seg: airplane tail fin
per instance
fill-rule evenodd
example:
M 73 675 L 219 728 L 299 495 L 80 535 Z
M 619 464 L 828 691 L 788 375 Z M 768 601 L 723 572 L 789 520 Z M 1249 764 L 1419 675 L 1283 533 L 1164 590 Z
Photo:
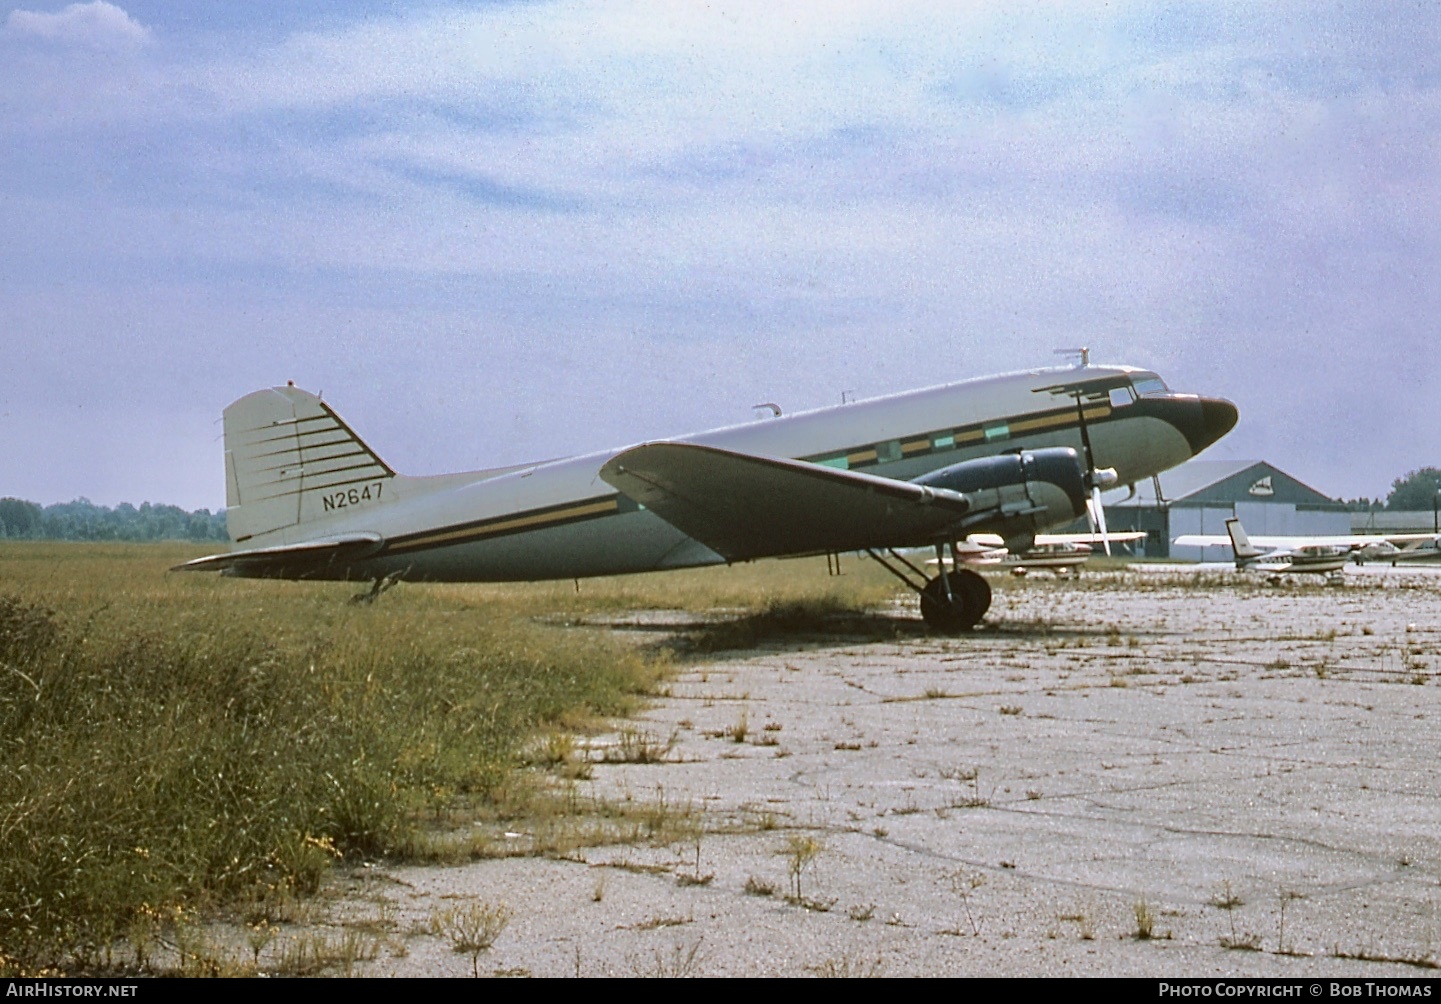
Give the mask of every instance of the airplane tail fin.
M 224 412 L 227 512 L 227 526 L 231 540 L 237 544 L 307 522 L 342 516 L 352 507 L 384 501 L 397 475 L 317 396 L 289 385 L 255 392 L 232 403 Z
M 1246 533 L 1239 517 L 1233 517 L 1226 520 L 1226 527 L 1232 543 L 1234 557 L 1238 568 L 1247 564 L 1261 556 L 1262 552 L 1252 545 Z

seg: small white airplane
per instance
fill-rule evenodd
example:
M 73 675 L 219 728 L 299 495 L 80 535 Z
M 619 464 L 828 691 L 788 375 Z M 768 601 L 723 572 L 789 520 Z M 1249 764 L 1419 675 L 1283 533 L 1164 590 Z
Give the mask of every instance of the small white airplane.
M 1308 542 L 1293 546 L 1276 547 L 1263 551 L 1249 539 L 1239 518 L 1233 517 L 1225 521 L 1238 569 L 1253 568 L 1272 574 L 1304 573 L 1326 575 L 1328 579 L 1338 576 L 1350 557 L 1350 548 L 1328 543 Z
M 964 566 L 986 569 L 1001 568 L 1021 576 L 1031 569 L 1050 569 L 1059 573 L 1067 569 L 1075 573 L 1089 560 L 1098 544 L 1105 546 L 1108 552 L 1111 544 L 1131 542 L 1144 539 L 1146 534 L 1143 530 L 1086 534 L 1036 534 L 1028 547 L 1014 552 L 1007 547 L 1003 538 L 994 534 L 973 534 L 955 545 L 955 552 Z
M 1391 535 L 1376 539 L 1378 535 L 1372 535 L 1352 551 L 1353 559 L 1359 566 L 1368 562 L 1387 563 L 1394 566 L 1405 563 L 1421 564 L 1426 563 L 1441 563 L 1441 534 L 1412 534 Z
M 920 595 L 923 618 L 938 631 L 964 631 L 978 623 L 990 604 L 990 585 L 975 571 L 941 569 L 932 578 L 896 552 L 899 548 L 933 546 L 938 557 L 972 532 L 990 532 L 1023 551 L 1038 532 L 1070 521 L 1098 503 L 1101 488 L 1136 482 L 1191 458 L 1233 428 L 1238 414 L 1230 401 L 1173 393 L 1153 371 L 1089 365 L 1083 353 L 1080 365 L 982 378 L 584 456 L 462 474 L 416 477 L 396 474 L 319 397 L 291 386 L 258 391 L 233 402 L 224 412 L 227 520 L 233 550 L 177 566 L 241 576 L 372 581 L 377 590 L 394 581 L 535 581 L 662 570 L 782 556 L 865 550 Z
M 1441 561 L 1441 534 L 1413 533 L 1396 534 L 1259 536 L 1249 537 L 1238 517 L 1226 519 L 1228 536 L 1206 535 L 1183 535 L 1172 541 L 1176 546 L 1200 547 L 1230 544 L 1238 568 L 1256 568 L 1273 574 L 1306 573 L 1337 576 L 1348 561 L 1365 562 L 1416 563 Z

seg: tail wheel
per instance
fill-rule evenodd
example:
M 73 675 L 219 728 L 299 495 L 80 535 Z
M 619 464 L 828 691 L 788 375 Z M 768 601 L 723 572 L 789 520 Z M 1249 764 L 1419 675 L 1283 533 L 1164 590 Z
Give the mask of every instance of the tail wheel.
M 938 576 L 930 580 L 921 592 L 920 604 L 923 620 L 932 629 L 947 633 L 957 633 L 970 630 L 981 621 L 991 602 L 991 589 L 984 577 L 967 568 L 949 573 L 950 597 L 946 596 L 946 583 Z

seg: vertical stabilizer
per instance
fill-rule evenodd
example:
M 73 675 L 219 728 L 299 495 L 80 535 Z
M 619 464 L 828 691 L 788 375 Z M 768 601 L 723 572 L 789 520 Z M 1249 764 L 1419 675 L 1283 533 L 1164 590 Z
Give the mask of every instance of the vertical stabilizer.
M 252 393 L 232 403 L 224 412 L 228 531 L 233 543 L 243 543 L 254 537 L 289 529 L 304 523 L 344 515 L 353 507 L 382 502 L 396 475 L 319 397 L 289 385 Z
M 1239 517 L 1233 517 L 1226 520 L 1226 527 L 1232 542 L 1233 552 L 1237 567 L 1242 567 L 1260 557 L 1262 553 L 1251 544 Z

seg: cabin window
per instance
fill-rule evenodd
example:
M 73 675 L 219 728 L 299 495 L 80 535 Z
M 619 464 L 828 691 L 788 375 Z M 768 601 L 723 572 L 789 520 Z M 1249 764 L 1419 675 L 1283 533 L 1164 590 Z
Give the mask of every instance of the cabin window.
M 876 444 L 877 461 L 882 463 L 900 460 L 902 456 L 901 444 L 897 439 Z
M 845 470 L 849 468 L 849 460 L 847 454 L 817 461 L 819 465 Z
M 936 435 L 933 440 L 933 445 L 935 449 L 946 449 L 955 446 L 955 439 L 954 434 L 950 433 Z
M 987 442 L 1008 438 L 1010 434 L 1008 423 L 997 423 L 989 424 L 984 427 L 984 437 Z

